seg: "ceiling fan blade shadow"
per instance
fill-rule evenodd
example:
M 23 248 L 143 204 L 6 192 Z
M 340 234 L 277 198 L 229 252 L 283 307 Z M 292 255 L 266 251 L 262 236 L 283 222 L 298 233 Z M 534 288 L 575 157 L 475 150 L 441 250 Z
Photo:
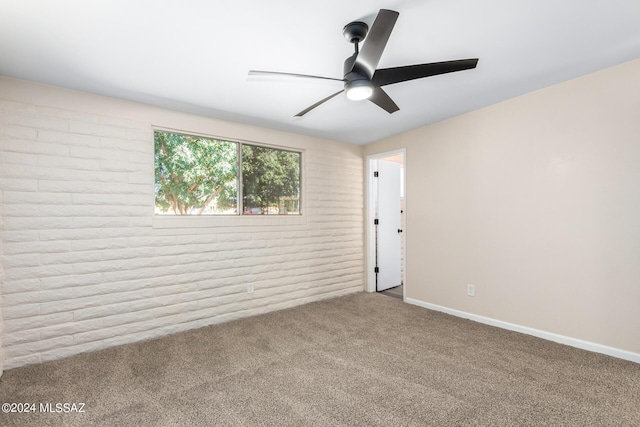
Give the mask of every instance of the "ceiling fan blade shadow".
M 382 86 L 411 80 L 475 68 L 478 61 L 478 57 L 473 59 L 468 59 L 431 63 L 397 67 L 376 70 L 372 80 L 376 86 Z
M 381 9 L 374 21 L 364 41 L 364 44 L 356 58 L 351 70 L 364 75 L 369 79 L 373 76 L 382 54 L 399 15 L 399 13 L 395 11 L 385 9 Z
M 399 107 L 395 103 L 383 89 L 379 87 L 375 87 L 372 96 L 368 99 L 372 102 L 389 113 L 391 114 L 399 110 Z
M 341 90 L 319 101 L 295 115 L 295 117 L 301 117 L 310 111 L 327 101 L 340 94 L 341 93 L 345 90 Z
M 250 70 L 247 75 L 254 76 L 283 76 L 300 78 L 319 79 L 329 80 L 336 81 L 344 82 L 344 79 L 340 79 L 328 77 L 311 75 L 293 73 L 277 72 L 272 71 Z

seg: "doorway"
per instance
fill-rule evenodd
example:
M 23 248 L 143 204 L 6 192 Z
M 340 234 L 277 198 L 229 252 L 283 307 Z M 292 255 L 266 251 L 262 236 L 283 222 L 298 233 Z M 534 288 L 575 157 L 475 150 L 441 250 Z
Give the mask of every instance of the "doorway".
M 366 161 L 367 187 L 367 275 L 367 292 L 383 292 L 387 295 L 404 298 L 406 294 L 405 271 L 405 238 L 406 234 L 405 219 L 406 196 L 405 191 L 405 149 L 368 156 Z

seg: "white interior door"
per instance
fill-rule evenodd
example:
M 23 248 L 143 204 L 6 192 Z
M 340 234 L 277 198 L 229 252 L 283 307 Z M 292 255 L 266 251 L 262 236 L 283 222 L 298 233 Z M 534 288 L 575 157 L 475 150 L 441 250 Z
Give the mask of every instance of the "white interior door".
M 402 281 L 401 262 L 401 236 L 399 230 L 401 226 L 401 164 L 384 160 L 378 160 L 377 197 L 376 211 L 378 220 L 377 231 L 377 264 L 378 268 L 377 281 L 377 291 L 382 291 L 400 285 Z

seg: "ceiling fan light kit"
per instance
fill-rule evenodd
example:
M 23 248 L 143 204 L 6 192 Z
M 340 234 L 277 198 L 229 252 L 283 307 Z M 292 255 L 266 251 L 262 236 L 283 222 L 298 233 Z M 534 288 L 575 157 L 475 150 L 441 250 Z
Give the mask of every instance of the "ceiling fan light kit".
M 367 99 L 386 111 L 392 113 L 400 109 L 381 87 L 387 85 L 442 74 L 476 68 L 478 58 L 422 64 L 381 69 L 377 69 L 379 61 L 399 15 L 396 11 L 381 9 L 370 28 L 366 23 L 358 21 L 351 22 L 344 27 L 343 34 L 348 41 L 354 44 L 355 53 L 344 61 L 344 75 L 342 79 L 318 76 L 268 71 L 249 71 L 249 75 L 279 75 L 293 77 L 332 80 L 344 82 L 344 89 L 328 96 L 298 113 L 295 117 L 300 117 L 344 91 L 348 99 L 358 101 Z M 364 43 L 360 50 L 360 42 Z
M 373 93 L 374 88 L 372 82 L 369 80 L 363 79 L 350 81 L 345 83 L 345 92 L 348 99 L 355 101 L 365 100 L 370 98 Z

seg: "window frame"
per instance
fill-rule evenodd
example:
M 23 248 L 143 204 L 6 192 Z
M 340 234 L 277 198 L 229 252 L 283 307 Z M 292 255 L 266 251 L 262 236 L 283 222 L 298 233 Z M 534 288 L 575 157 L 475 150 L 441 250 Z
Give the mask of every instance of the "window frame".
M 236 180 L 236 213 L 222 214 L 186 215 L 164 214 L 158 214 L 154 211 L 156 207 L 155 190 L 153 200 L 153 208 L 154 228 L 157 222 L 164 222 L 165 219 L 180 219 L 185 220 L 195 218 L 220 219 L 224 218 L 228 219 L 235 218 L 302 218 L 304 215 L 304 201 L 305 183 L 304 164 L 305 150 L 303 149 L 236 138 L 231 138 L 199 132 L 193 132 L 158 126 L 152 126 L 152 140 L 154 147 L 154 154 L 153 163 L 155 171 L 155 132 L 162 132 L 194 137 L 199 137 L 219 140 L 236 144 L 236 165 L 237 169 Z M 242 149 L 243 145 L 247 145 L 258 147 L 294 153 L 299 154 L 299 195 L 298 199 L 299 207 L 299 211 L 297 214 L 285 215 L 263 214 L 244 214 L 244 198 L 242 170 Z M 154 173 L 154 189 L 156 183 Z M 156 221 L 156 219 L 162 219 L 162 221 Z

